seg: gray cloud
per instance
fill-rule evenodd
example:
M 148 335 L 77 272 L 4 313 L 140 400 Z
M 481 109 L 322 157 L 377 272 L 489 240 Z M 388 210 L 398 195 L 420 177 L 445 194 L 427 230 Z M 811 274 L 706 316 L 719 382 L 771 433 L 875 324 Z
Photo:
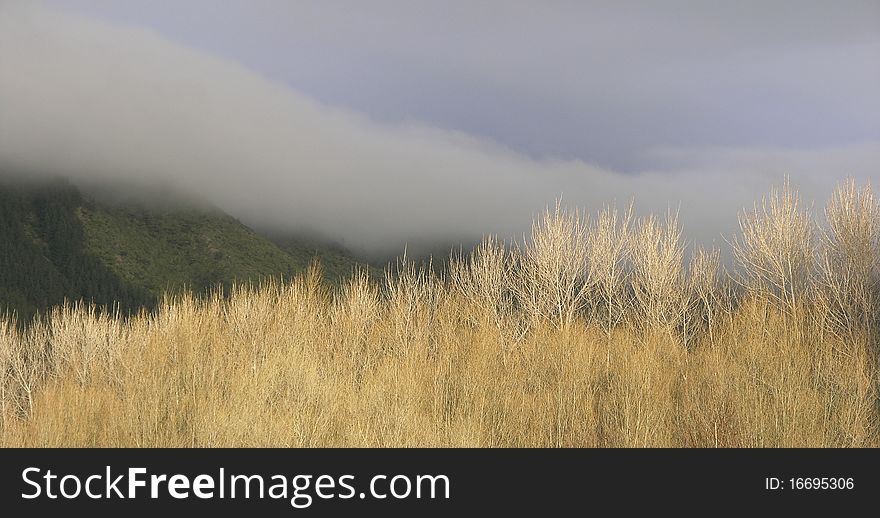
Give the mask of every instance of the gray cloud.
M 315 230 L 366 250 L 402 249 L 404 242 L 469 239 L 485 233 L 516 234 L 526 230 L 533 214 L 558 196 L 594 211 L 608 201 L 634 198 L 642 211 L 680 207 L 689 236 L 707 241 L 735 228 L 736 212 L 784 174 L 791 174 L 811 197 L 824 197 L 834 182 L 845 175 L 871 177 L 880 163 L 880 146 L 876 143 L 803 149 L 776 147 L 750 148 L 656 147 L 645 154 L 653 165 L 629 176 L 579 160 L 536 159 L 491 141 L 415 123 L 377 121 L 353 111 L 328 106 L 238 64 L 172 42 L 151 31 L 15 4 L 0 5 L 0 163 L 9 170 L 43 171 L 91 180 L 134 180 L 173 184 L 202 196 L 252 224 Z
M 874 0 L 826 0 L 663 1 L 393 1 L 262 0 L 233 2 L 158 0 L 56 0 L 57 5 L 144 24 L 183 42 L 235 59 L 322 102 L 352 108 L 383 122 L 424 121 L 430 125 L 490 138 L 534 157 L 562 157 L 585 160 L 630 172 L 653 166 L 644 150 L 659 146 L 749 146 L 814 147 L 880 140 L 880 4 Z

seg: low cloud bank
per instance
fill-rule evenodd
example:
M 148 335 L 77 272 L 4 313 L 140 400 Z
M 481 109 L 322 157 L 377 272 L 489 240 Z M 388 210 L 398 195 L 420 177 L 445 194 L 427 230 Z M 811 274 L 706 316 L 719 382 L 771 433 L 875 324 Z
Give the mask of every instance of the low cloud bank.
M 107 23 L 17 3 L 0 5 L 0 170 L 69 176 L 83 182 L 150 183 L 192 192 L 254 226 L 314 232 L 374 255 L 401 249 L 407 243 L 469 241 L 489 232 L 514 237 L 527 230 L 533 214 L 561 195 L 566 203 L 594 210 L 609 202 L 635 199 L 638 211 L 678 209 L 689 238 L 709 244 L 736 229 L 736 214 L 788 173 L 806 197 L 821 205 L 835 183 L 848 175 L 868 179 L 880 172 L 880 142 L 825 149 L 655 149 L 649 155 L 657 166 L 636 175 L 624 175 L 580 161 L 535 160 L 490 142 L 417 124 L 386 125 L 347 110 L 326 106 L 236 64 L 171 42 L 144 29 Z

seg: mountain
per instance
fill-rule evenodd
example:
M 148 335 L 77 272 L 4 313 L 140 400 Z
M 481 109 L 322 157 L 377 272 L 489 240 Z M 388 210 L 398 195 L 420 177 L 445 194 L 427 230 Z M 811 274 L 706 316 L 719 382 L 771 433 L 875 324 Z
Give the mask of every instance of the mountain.
M 86 196 L 76 187 L 63 179 L 43 182 L 16 183 L 0 181 L 0 313 L 14 310 L 23 320 L 66 299 L 91 301 L 101 305 L 117 304 L 124 313 L 152 307 L 164 291 L 174 291 L 187 288 L 200 293 L 217 286 L 283 276 L 290 277 L 304 270 L 315 257 L 320 258 L 326 277 L 332 281 L 347 276 L 360 262 L 342 249 L 316 246 L 296 239 L 285 239 L 281 247 L 218 209 L 176 206 L 152 207 L 143 204 L 100 201 Z

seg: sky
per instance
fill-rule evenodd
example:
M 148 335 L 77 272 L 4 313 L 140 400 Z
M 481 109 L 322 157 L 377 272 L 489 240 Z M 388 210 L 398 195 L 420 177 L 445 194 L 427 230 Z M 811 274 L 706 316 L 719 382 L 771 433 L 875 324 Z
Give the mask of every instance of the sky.
M 632 198 L 645 210 L 680 208 L 685 228 L 694 239 L 711 240 L 735 230 L 736 213 L 786 174 L 819 204 L 835 182 L 849 175 L 868 179 L 880 174 L 880 7 L 879 1 L 601 2 L 435 1 L 113 0 L 0 1 L 0 163 L 18 168 L 58 171 L 75 176 L 176 182 L 252 223 L 318 231 L 361 249 L 396 248 L 407 242 L 468 239 L 486 233 L 521 233 L 536 210 L 558 197 L 592 210 L 607 202 Z

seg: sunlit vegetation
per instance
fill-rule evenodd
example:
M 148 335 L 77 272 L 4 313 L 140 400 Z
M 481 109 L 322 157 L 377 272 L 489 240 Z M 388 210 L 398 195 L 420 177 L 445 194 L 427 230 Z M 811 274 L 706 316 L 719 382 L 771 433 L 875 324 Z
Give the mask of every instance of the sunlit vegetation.
M 326 284 L 317 266 L 289 281 L 237 287 L 229 296 L 168 295 L 154 312 L 128 317 L 97 311 L 84 304 L 59 305 L 27 327 L 18 327 L 10 316 L 0 321 L 0 444 L 6 446 L 213 446 L 718 447 L 878 447 L 878 301 L 880 213 L 871 189 L 848 182 L 839 187 L 822 215 L 812 214 L 787 184 L 741 214 L 741 235 L 731 240 L 735 264 L 726 266 L 719 251 L 694 249 L 685 242 L 675 214 L 638 218 L 627 208 L 606 207 L 594 215 L 557 206 L 544 212 L 525 241 L 511 245 L 490 237 L 469 254 L 454 255 L 443 270 L 402 258 L 380 281 L 360 271 L 339 285 Z

